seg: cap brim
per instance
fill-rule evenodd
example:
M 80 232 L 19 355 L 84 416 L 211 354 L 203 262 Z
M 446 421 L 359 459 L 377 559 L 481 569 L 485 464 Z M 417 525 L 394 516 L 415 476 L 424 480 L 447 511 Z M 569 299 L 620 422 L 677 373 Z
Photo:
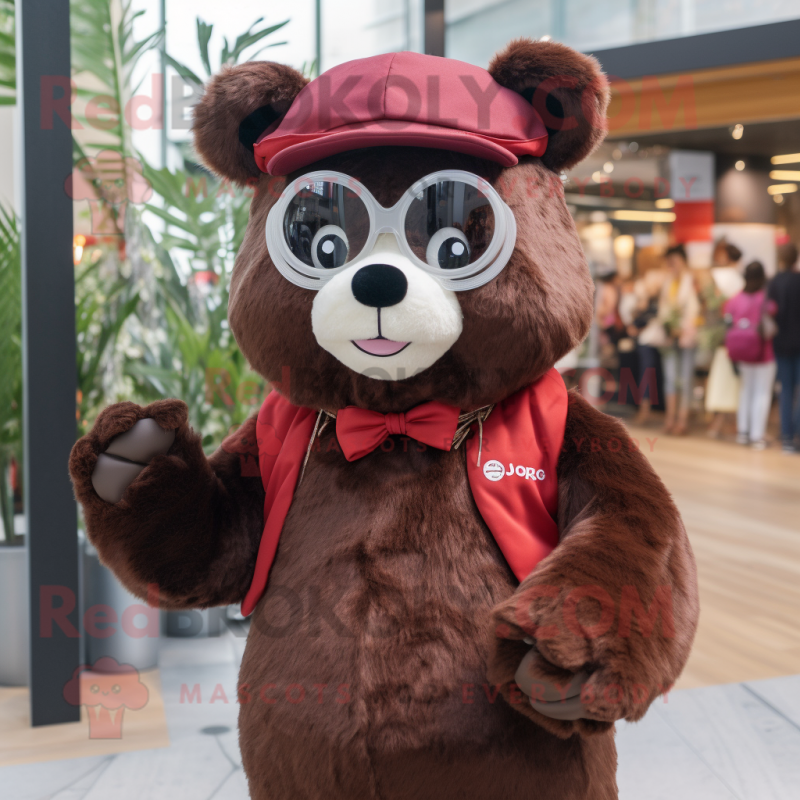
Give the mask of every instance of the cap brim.
M 518 163 L 518 154 L 541 155 L 546 145 L 546 135 L 529 140 L 500 140 L 477 133 L 421 123 L 391 120 L 381 120 L 344 126 L 327 132 L 311 134 L 288 134 L 284 136 L 267 136 L 256 144 L 254 149 L 259 167 L 271 175 L 285 175 L 328 156 L 351 150 L 379 146 L 413 146 L 449 150 L 490 160 L 505 166 L 512 166 Z

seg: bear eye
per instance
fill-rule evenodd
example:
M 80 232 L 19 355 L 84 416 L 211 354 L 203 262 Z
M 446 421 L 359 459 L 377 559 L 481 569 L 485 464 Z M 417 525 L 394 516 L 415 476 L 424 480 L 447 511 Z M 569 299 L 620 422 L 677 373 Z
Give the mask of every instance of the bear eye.
M 430 266 L 445 269 L 454 269 L 466 266 L 470 263 L 471 252 L 466 235 L 460 230 L 454 227 L 445 227 L 438 230 L 431 238 L 426 249 L 426 261 Z
M 98 693 L 99 691 L 99 685 L 95 684 L 91 684 L 90 691 L 93 693 Z
M 311 253 L 313 265 L 320 269 L 334 269 L 346 264 L 349 246 L 347 237 L 343 229 L 335 225 L 325 225 L 319 229 L 312 240 Z
M 121 689 L 120 685 L 115 683 L 112 687 L 111 691 L 116 694 L 120 693 Z

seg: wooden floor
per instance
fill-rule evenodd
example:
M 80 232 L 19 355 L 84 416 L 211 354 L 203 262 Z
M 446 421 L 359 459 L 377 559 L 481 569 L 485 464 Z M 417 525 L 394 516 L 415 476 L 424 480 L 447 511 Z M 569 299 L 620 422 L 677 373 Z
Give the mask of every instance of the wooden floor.
M 81 708 L 81 722 L 35 727 L 30 726 L 29 693 L 26 687 L 14 688 L 0 687 L 0 767 L 8 765 L 103 756 L 131 751 L 168 747 L 170 743 L 158 670 L 139 672 L 139 680 L 148 688 L 148 702 L 142 709 L 124 709 L 122 723 L 122 739 L 90 738 L 90 728 L 86 706 Z M 0 791 L 0 796 L 11 798 Z
M 698 564 L 701 607 L 700 623 L 691 658 L 676 688 L 688 688 L 761 679 L 800 673 L 800 455 L 784 454 L 777 445 L 760 452 L 725 441 L 712 441 L 701 435 L 679 438 L 662 436 L 658 428 L 634 428 L 629 428 L 673 495 L 683 517 Z

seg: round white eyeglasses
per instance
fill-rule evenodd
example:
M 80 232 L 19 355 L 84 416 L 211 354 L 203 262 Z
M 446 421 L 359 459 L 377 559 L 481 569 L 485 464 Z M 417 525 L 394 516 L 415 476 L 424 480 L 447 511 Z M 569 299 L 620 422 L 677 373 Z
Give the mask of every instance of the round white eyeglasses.
M 289 183 L 269 213 L 266 224 L 266 240 L 271 259 L 281 274 L 291 282 L 306 289 L 318 290 L 335 275 L 369 256 L 380 233 L 393 233 L 401 252 L 417 267 L 434 276 L 445 288 L 455 291 L 466 291 L 485 284 L 501 272 L 510 258 L 516 242 L 516 223 L 511 210 L 486 180 L 466 171 L 448 170 L 433 173 L 415 182 L 392 208 L 382 207 L 365 186 L 354 178 L 340 172 L 316 171 L 301 176 Z

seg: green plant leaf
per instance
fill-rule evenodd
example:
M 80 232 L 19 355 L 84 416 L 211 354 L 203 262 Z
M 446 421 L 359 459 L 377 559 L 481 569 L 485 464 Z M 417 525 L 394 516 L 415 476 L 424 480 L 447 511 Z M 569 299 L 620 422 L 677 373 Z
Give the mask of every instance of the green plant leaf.
M 10 94 L 0 97 L 0 105 L 13 105 L 17 102 L 15 96 L 16 80 L 16 62 L 15 21 L 15 9 L 13 0 L 1 0 L 0 5 L 0 86 L 12 90 Z
M 212 75 L 212 69 L 210 63 L 208 48 L 209 42 L 213 29 L 213 25 L 205 23 L 200 17 L 196 17 L 197 33 L 197 40 L 201 59 L 208 76 Z
M 290 21 L 287 19 L 280 23 L 268 27 L 259 31 L 253 32 L 253 28 L 262 20 L 257 20 L 246 33 L 237 37 L 235 44 L 226 61 L 226 64 L 229 58 L 231 63 L 237 63 L 244 50 L 253 45 L 285 26 Z
M 13 502 L 6 481 L 9 464 L 12 459 L 22 463 L 22 368 L 21 327 L 21 264 L 18 227 L 15 216 L 4 206 L 0 205 L 0 512 L 6 537 L 0 544 L 13 544 L 17 542 L 13 532 L 14 513 Z
M 181 77 L 200 86 L 203 86 L 204 81 L 194 73 L 191 69 L 179 62 L 167 53 L 166 58 L 167 63 L 175 69 Z

